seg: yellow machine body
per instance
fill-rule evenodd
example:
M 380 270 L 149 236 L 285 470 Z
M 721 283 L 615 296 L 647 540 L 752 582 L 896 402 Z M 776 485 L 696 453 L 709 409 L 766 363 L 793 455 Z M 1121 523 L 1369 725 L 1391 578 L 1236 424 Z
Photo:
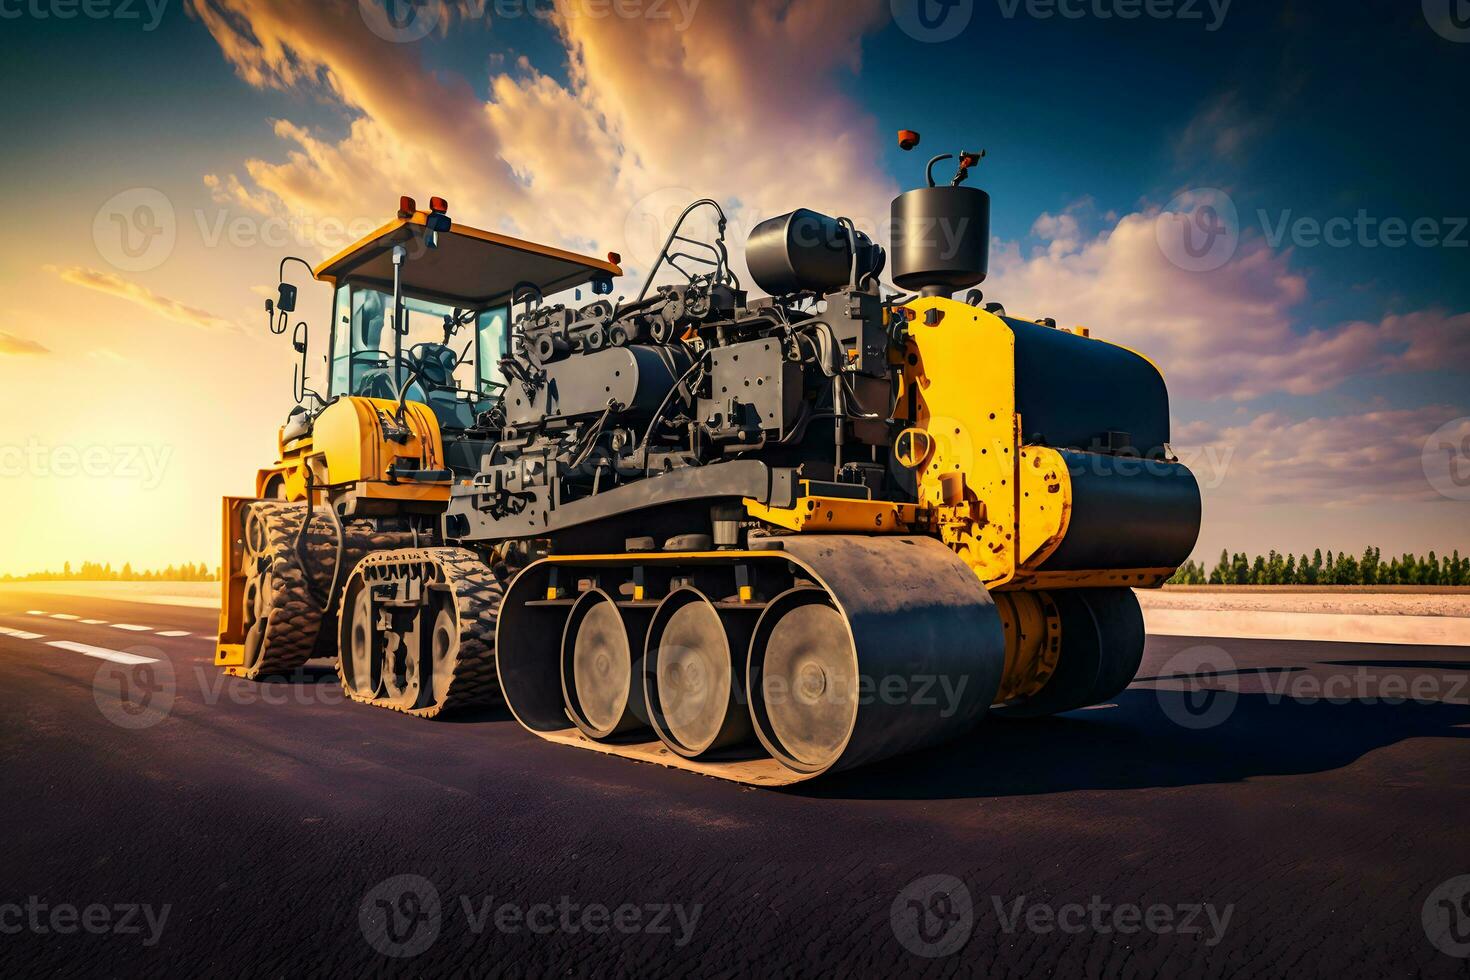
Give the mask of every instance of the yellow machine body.
M 1133 435 L 1097 429 L 1094 445 L 1057 448 L 1026 436 L 1032 430 L 1022 409 L 1027 380 L 1043 383 L 1039 371 L 1027 369 L 1023 354 L 1049 359 L 1050 374 L 1081 390 L 1090 371 L 1091 390 L 1080 391 L 1078 414 L 1106 418 L 1113 405 L 1128 398 L 1130 387 L 1144 389 L 1131 417 L 1167 434 L 1167 402 L 1156 366 L 1141 355 L 1090 336 L 1087 330 L 1067 331 L 1008 319 L 964 303 L 936 296 L 909 303 L 909 339 L 900 375 L 894 416 L 910 413 L 913 423 L 896 441 L 895 460 L 915 473 L 917 505 L 801 494 L 793 508 L 774 509 L 747 500 L 749 515 L 795 532 L 930 533 L 940 538 L 969 565 L 988 588 L 1001 591 L 1122 586 L 1155 587 L 1170 577 L 1192 547 L 1199 520 L 1197 487 L 1187 469 L 1169 458 L 1164 444 L 1138 449 L 1107 442 Z M 1148 509 L 1150 528 L 1130 549 L 1079 547 L 1068 561 L 1052 561 L 1070 539 L 1126 534 L 1127 522 Z M 1057 402 L 1064 392 L 1031 392 L 1034 401 Z M 1089 551 L 1125 557 L 1125 563 L 1090 560 Z M 1080 495 L 1087 503 L 1087 521 L 1074 521 Z M 1018 353 L 1018 342 L 1035 349 Z
M 257 475 L 257 493 L 259 497 L 293 500 L 320 499 L 320 494 L 351 491 L 361 500 L 442 506 L 448 500 L 450 480 L 406 480 L 389 471 L 396 466 L 399 471 L 439 471 L 445 468 L 442 440 L 437 420 L 428 405 L 407 401 L 401 425 L 398 420 L 398 404 L 387 400 L 345 396 L 322 410 L 309 433 L 291 436 L 291 426 L 282 426 L 279 443 L 281 461 Z
M 898 402 L 910 400 L 917 429 L 900 438 L 899 455 L 915 471 L 920 505 L 929 513 L 932 526 L 992 590 L 1158 585 L 1171 576 L 1193 547 L 1199 520 L 1199 490 L 1188 470 L 1167 456 L 1168 401 L 1157 368 L 1143 356 L 1079 332 L 1015 321 L 944 297 L 915 300 Z M 1049 407 L 1065 400 L 1067 391 L 1025 391 L 1026 384 L 1062 377 L 1080 401 L 1075 414 L 1106 420 L 1110 412 L 1155 431 L 1148 433 L 1111 433 L 1099 422 L 1091 446 L 1041 444 L 1028 437 L 1038 423 L 1022 411 L 1026 400 Z M 1071 540 L 1088 536 L 1126 539 L 1128 522 L 1151 510 L 1148 538 L 1132 540 L 1132 548 L 1077 548 L 1067 561 L 1053 561 Z M 1089 560 L 1089 551 L 1121 556 L 1125 565 Z M 1076 520 L 1085 492 L 1088 520 Z M 1073 420 L 1059 419 L 1046 426 L 1065 429 Z M 1134 436 L 1150 445 L 1127 445 Z M 1138 404 L 1119 410 L 1131 398 Z
M 422 403 L 406 402 L 400 424 L 397 402 L 359 397 L 339 398 L 320 413 L 309 432 L 293 436 L 290 424 L 280 430 L 280 462 L 257 473 L 256 498 L 225 497 L 222 504 L 222 602 L 215 664 L 226 668 L 244 663 L 244 545 L 242 520 L 245 507 L 262 498 L 317 502 L 352 495 L 355 513 L 437 512 L 448 501 L 450 479 L 419 480 L 404 478 L 400 473 L 445 471 L 441 432 L 432 410 Z

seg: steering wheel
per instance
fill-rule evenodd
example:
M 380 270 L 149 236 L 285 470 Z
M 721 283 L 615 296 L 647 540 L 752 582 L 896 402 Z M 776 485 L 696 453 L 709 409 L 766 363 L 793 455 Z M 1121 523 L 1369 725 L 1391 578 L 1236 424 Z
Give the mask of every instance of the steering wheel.
M 402 378 L 407 379 L 414 370 L 413 363 L 405 356 L 401 355 L 396 358 L 387 352 L 376 350 L 354 352 L 350 357 L 351 375 L 358 375 L 359 369 L 366 370 L 379 369 L 392 372 L 396 364 Z M 355 383 L 352 386 L 354 394 L 358 394 L 359 384 Z M 390 380 L 390 384 L 396 383 Z
M 422 342 L 411 347 L 406 355 L 412 371 L 419 372 L 417 379 L 421 386 L 429 386 L 437 388 L 453 387 L 455 383 L 454 374 L 459 364 L 457 355 L 449 346 L 435 342 Z M 442 373 L 443 377 L 437 377 Z

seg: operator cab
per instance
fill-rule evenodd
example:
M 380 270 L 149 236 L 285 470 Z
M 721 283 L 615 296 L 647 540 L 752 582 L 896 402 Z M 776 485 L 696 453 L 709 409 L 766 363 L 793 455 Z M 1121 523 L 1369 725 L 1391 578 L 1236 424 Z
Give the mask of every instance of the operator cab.
M 510 306 L 518 290 L 530 287 L 545 294 L 592 285 L 594 292 L 610 292 L 612 278 L 622 274 L 618 264 L 450 222 L 444 201 L 434 198 L 429 211 L 418 210 L 411 199 L 403 198 L 397 219 L 313 270 L 316 278 L 335 287 L 330 348 L 330 398 L 349 395 L 397 400 L 406 385 L 406 399 L 428 404 L 446 432 L 462 431 L 474 427 L 479 400 L 497 397 L 505 387 L 500 361 L 509 356 Z M 395 305 L 400 310 L 398 330 L 393 329 Z

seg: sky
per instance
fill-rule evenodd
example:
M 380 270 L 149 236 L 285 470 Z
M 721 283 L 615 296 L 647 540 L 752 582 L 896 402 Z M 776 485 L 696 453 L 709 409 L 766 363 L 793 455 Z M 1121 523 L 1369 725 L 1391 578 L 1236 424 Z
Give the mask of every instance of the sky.
M 0 379 L 7 407 L 0 430 L 0 574 L 91 560 L 150 566 L 217 559 L 220 496 L 251 493 L 254 470 L 274 459 L 276 430 L 292 403 L 290 344 L 267 332 L 262 305 L 284 254 L 320 260 L 391 218 L 400 194 L 447 197 L 456 220 L 598 254 L 618 250 L 636 282 L 682 204 L 706 195 L 726 203 L 737 253 L 755 222 L 800 206 L 851 217 L 882 241 L 892 195 L 919 182 L 930 153 L 986 149 L 973 181 L 993 195 L 992 262 L 984 292 L 1016 316 L 1052 317 L 1148 354 L 1171 384 L 1174 448 L 1200 476 L 1206 509 L 1198 557 L 1234 550 L 1470 551 L 1470 237 L 1464 80 L 1470 76 L 1470 27 L 1448 0 L 1338 4 L 1204 0 L 472 0 L 312 0 L 1 0 L 0 208 L 22 218 L 0 245 Z M 328 289 L 303 283 L 301 308 L 325 345 Z M 924 134 L 919 153 L 903 154 L 893 136 L 902 127 Z

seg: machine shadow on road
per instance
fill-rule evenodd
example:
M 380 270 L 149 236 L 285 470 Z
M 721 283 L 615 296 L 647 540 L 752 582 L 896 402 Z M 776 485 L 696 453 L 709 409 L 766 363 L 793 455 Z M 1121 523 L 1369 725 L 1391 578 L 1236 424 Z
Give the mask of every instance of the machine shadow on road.
M 1283 694 L 1281 685 L 1241 681 L 1234 690 L 1215 683 L 1218 716 L 1180 724 L 1179 691 L 1134 686 L 1116 698 L 1116 707 L 1080 711 L 1045 719 L 1016 721 L 990 716 L 970 735 L 938 748 L 794 788 L 793 792 L 824 798 L 887 799 L 959 799 L 1059 793 L 1081 790 L 1137 789 L 1235 782 L 1258 776 L 1318 773 L 1346 767 L 1367 753 L 1408 739 L 1427 737 L 1470 739 L 1470 706 L 1463 691 L 1451 702 L 1373 697 L 1325 700 Z M 1233 672 L 1242 675 L 1297 675 L 1299 668 L 1284 667 Z M 1465 663 L 1417 663 L 1423 669 L 1466 670 Z M 1383 662 L 1397 670 L 1417 665 L 1404 662 Z M 1259 685 L 1264 692 L 1238 690 Z
M 314 660 L 289 675 L 262 678 L 254 683 L 274 685 L 296 685 L 304 688 L 323 687 L 333 690 L 339 690 L 341 682 L 335 667 L 330 661 Z M 482 705 L 462 708 L 446 713 L 433 723 L 439 725 L 514 722 L 514 717 L 504 705 Z M 364 706 L 351 704 L 344 696 L 341 701 L 343 705 L 353 711 L 367 710 Z

